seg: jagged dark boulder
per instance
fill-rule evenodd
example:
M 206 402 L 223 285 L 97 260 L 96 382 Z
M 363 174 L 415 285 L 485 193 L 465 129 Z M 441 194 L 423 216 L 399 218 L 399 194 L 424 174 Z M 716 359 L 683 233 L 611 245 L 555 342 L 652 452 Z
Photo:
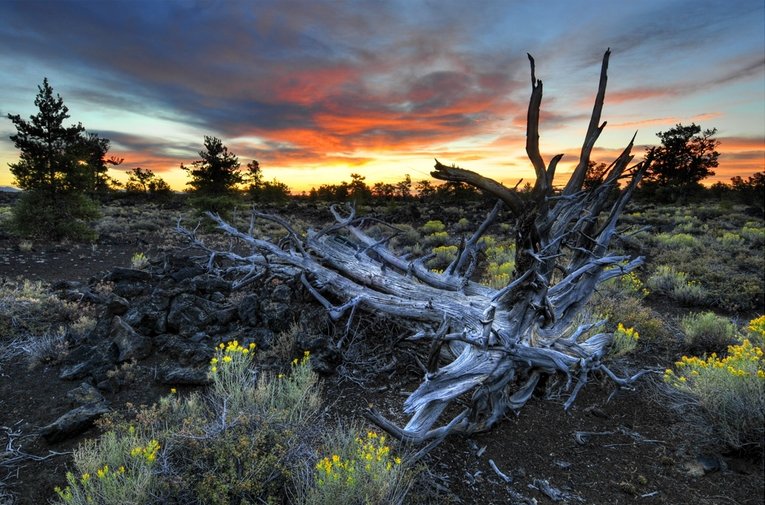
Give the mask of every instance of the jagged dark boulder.
M 66 393 L 67 398 L 68 398 L 78 405 L 90 405 L 94 404 L 105 403 L 105 397 L 93 386 L 87 382 L 83 382 L 77 387 Z
M 59 373 L 59 378 L 65 380 L 73 380 L 82 379 L 90 376 L 94 377 L 103 375 L 114 366 L 114 356 L 101 346 L 95 347 L 88 344 L 82 344 L 71 351 L 63 361 L 63 365 Z
M 106 403 L 100 402 L 81 406 L 71 410 L 61 416 L 50 424 L 43 427 L 39 430 L 39 435 L 43 437 L 48 443 L 53 443 L 61 441 L 79 434 L 85 431 L 91 427 L 96 419 L 109 412 L 109 408 Z
M 108 282 L 119 283 L 146 283 L 151 280 L 152 276 L 150 272 L 143 270 L 129 268 L 117 267 L 104 277 L 104 280 Z
M 108 314 L 112 315 L 121 316 L 126 313 L 130 306 L 130 302 L 126 299 L 118 295 L 113 293 L 109 297 L 106 303 L 106 309 Z
M 209 384 L 210 380 L 207 372 L 207 368 L 193 367 L 166 367 L 159 370 L 158 381 L 163 384 L 172 385 L 194 385 L 201 386 Z
M 259 311 L 260 313 L 260 299 L 258 295 L 254 294 L 248 294 L 242 298 L 237 307 L 239 318 L 245 323 L 251 326 L 257 326 L 260 322 Z
M 213 342 L 202 333 L 203 338 L 185 338 L 178 335 L 170 334 L 164 334 L 155 337 L 155 342 L 158 349 L 162 354 L 183 365 L 197 365 L 206 364 L 210 359 L 213 353 Z
M 138 333 L 118 316 L 114 316 L 111 326 L 110 332 L 110 336 L 116 357 L 116 362 L 121 363 L 126 361 L 143 359 L 149 356 L 152 350 L 152 344 L 151 339 Z
M 174 298 L 171 303 L 167 316 L 167 327 L 169 331 L 173 331 L 183 335 L 192 335 L 200 330 L 205 328 L 215 320 L 214 315 L 221 307 L 218 304 L 192 294 L 184 293 Z

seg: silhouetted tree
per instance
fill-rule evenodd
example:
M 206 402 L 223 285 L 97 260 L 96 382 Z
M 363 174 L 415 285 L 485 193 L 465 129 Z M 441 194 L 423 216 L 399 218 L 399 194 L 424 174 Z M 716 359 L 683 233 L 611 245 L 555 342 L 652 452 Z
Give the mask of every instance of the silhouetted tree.
M 264 203 L 282 203 L 287 201 L 290 196 L 290 188 L 285 184 L 275 179 L 271 181 L 264 181 L 262 171 L 258 161 L 252 160 L 247 166 L 247 170 L 243 177 L 243 181 L 246 186 L 247 191 L 254 201 Z
M 46 77 L 34 100 L 39 112 L 25 121 L 19 115 L 7 114 L 18 133 L 9 137 L 20 151 L 20 161 L 9 165 L 16 184 L 25 192 L 14 211 L 14 223 L 22 234 L 39 235 L 55 238 L 91 238 L 96 235 L 85 223 L 98 215 L 96 206 L 84 193 L 98 190 L 108 178 L 105 157 L 109 147 L 109 141 L 94 134 L 87 134 L 81 123 L 65 126 L 64 121 L 70 117 L 60 95 L 54 93 Z
M 583 189 L 590 190 L 602 184 L 605 175 L 608 170 L 608 166 L 604 163 L 597 163 L 591 160 L 588 163 L 588 168 L 583 185 Z
M 247 171 L 243 177 L 243 181 L 247 186 L 247 191 L 252 194 L 263 185 L 263 175 L 258 160 L 252 160 L 246 165 Z
M 415 190 L 420 199 L 424 201 L 432 198 L 435 193 L 435 189 L 432 183 L 428 180 L 420 180 L 415 185 Z
M 129 172 L 129 177 L 125 187 L 126 191 L 132 193 L 157 194 L 166 194 L 170 192 L 170 187 L 163 179 L 157 176 L 150 170 L 137 167 Z
M 125 160 L 114 156 L 106 157 L 110 147 L 110 139 L 100 138 L 98 134 L 94 133 L 88 133 L 81 136 L 80 139 L 78 162 L 85 165 L 83 185 L 91 195 L 105 195 L 122 185 L 108 174 L 109 168 L 119 165 Z
M 448 181 L 436 188 L 434 196 L 436 200 L 444 202 L 454 202 L 475 201 L 481 198 L 480 192 L 470 185 L 457 181 Z
M 411 178 L 407 173 L 404 179 L 395 184 L 395 189 L 396 197 L 405 200 L 411 198 L 411 187 L 412 183 Z
M 192 162 L 190 167 L 181 163 L 181 169 L 185 170 L 192 179 L 186 185 L 191 186 L 192 191 L 204 196 L 213 197 L 231 195 L 235 190 L 237 185 L 244 181 L 243 175 L 239 170 L 240 164 L 237 156 L 230 152 L 220 139 L 205 135 L 204 149 L 198 153 L 202 159 Z
M 731 185 L 732 189 L 741 201 L 746 204 L 760 209 L 761 214 L 765 208 L 765 171 L 761 171 L 750 176 L 745 180 L 740 176 L 736 176 L 731 179 Z
M 372 197 L 372 192 L 365 182 L 365 177 L 359 174 L 353 173 L 351 175 L 351 181 L 348 185 L 350 196 L 356 203 L 365 203 L 370 201 Z
M 395 191 L 395 186 L 389 183 L 377 182 L 372 186 L 372 192 L 375 198 L 381 199 L 390 200 L 394 197 Z
M 671 187 L 678 190 L 675 194 L 686 195 L 691 191 L 699 188 L 700 181 L 715 174 L 711 169 L 718 166 L 718 159 L 719 153 L 715 150 L 719 142 L 712 137 L 716 134 L 716 129 L 709 129 L 702 131 L 701 127 L 693 123 L 688 126 L 677 124 L 674 128 L 656 134 L 661 140 L 661 145 L 649 148 L 645 158 L 652 157 L 653 163 L 646 177 L 645 186 L 655 185 L 660 188 Z

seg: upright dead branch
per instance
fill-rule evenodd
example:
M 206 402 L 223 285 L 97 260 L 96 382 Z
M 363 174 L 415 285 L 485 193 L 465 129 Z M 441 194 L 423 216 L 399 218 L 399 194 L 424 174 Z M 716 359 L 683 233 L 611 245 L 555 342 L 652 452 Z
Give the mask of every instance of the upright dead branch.
M 435 444 L 450 433 L 472 433 L 490 428 L 509 411 L 518 411 L 529 399 L 543 375 L 564 374 L 570 394 L 564 406 L 568 409 L 592 372 L 601 371 L 623 386 L 639 377 L 619 378 L 601 362 L 613 337 L 601 332 L 582 341 L 582 336 L 603 323 L 574 325 L 576 318 L 600 282 L 630 272 L 644 260 L 608 253 L 608 244 L 615 234 L 618 218 L 651 160 L 630 167 L 632 140 L 610 167 L 601 184 L 589 192 L 582 191 L 590 153 L 606 123 L 599 124 L 605 95 L 609 50 L 603 57 L 599 88 L 578 164 L 561 193 L 552 188 L 559 154 L 546 166 L 539 150 L 539 113 L 542 97 L 542 82 L 536 79 L 534 61 L 530 56 L 532 90 L 528 113 L 526 150 L 538 178 L 530 197 L 521 197 L 519 193 L 473 171 L 436 162 L 433 178 L 472 185 L 498 201 L 476 232 L 462 245 L 457 257 L 442 274 L 428 270 L 423 259 L 406 259 L 387 248 L 386 242 L 369 237 L 351 207 L 344 212 L 332 205 L 335 224 L 301 235 L 280 217 L 253 212 L 253 219 L 268 220 L 286 229 L 287 237 L 279 245 L 236 229 L 216 215 L 209 215 L 222 230 L 251 247 L 250 255 L 211 250 L 209 266 L 214 269 L 218 257 L 230 260 L 224 274 L 237 277 L 241 286 L 263 275 L 299 276 L 307 290 L 337 319 L 356 308 L 387 313 L 409 323 L 415 341 L 430 341 L 430 357 L 423 383 L 404 401 L 404 411 L 411 415 L 405 426 L 399 427 L 372 409 L 367 415 L 382 428 L 402 440 Z M 516 223 L 516 275 L 500 290 L 481 285 L 471 279 L 480 247 L 479 240 L 504 208 Z M 460 397 L 465 407 L 440 421 L 449 406 Z M 622 181 L 626 182 L 615 201 L 608 198 Z M 444 352 L 452 358 L 441 367 Z

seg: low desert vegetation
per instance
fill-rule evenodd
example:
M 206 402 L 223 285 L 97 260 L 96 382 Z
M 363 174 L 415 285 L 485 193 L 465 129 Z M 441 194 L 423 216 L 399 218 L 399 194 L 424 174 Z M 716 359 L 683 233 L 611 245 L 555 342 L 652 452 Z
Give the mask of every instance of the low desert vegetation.
M 684 356 L 665 372 L 664 379 L 670 399 L 702 446 L 739 450 L 753 450 L 762 451 L 765 432 L 765 363 L 762 346 L 752 344 L 748 338 L 740 343 L 728 346 L 726 351 L 720 355 L 712 353 L 705 357 Z M 758 318 L 750 323 L 750 328 L 755 328 L 754 332 L 760 331 Z
M 66 351 L 66 337 L 71 336 L 81 336 L 88 332 L 95 323 L 93 309 L 87 305 L 61 299 L 44 284 L 39 281 L 15 281 L 3 280 L 0 284 L 0 339 L 2 346 L 0 353 L 0 367 L 13 358 L 22 358 L 30 366 L 60 358 Z
M 97 504 L 206 503 L 213 504 L 248 503 L 290 503 L 312 505 L 341 503 L 382 505 L 402 502 L 411 485 L 413 475 L 385 437 L 374 431 L 362 434 L 359 428 L 327 430 L 318 416 L 322 403 L 321 387 L 317 376 L 311 369 L 309 352 L 293 359 L 282 373 L 266 373 L 255 366 L 256 345 L 232 341 L 219 344 L 210 360 L 209 373 L 211 384 L 207 393 L 196 392 L 181 396 L 174 388 L 153 407 L 140 409 L 128 417 L 112 416 L 100 422 L 105 434 L 84 443 L 74 452 L 72 468 L 63 484 L 56 488 L 56 503 L 78 505 Z

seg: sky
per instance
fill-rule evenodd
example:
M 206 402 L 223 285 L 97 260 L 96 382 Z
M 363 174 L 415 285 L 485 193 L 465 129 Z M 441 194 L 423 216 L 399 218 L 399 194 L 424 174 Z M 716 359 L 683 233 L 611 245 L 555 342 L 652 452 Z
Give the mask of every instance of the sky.
M 544 82 L 539 142 L 546 162 L 556 153 L 565 153 L 557 174 L 562 178 L 575 166 L 592 109 L 603 52 L 612 49 L 603 119 L 609 122 L 593 153 L 594 161 L 611 163 L 637 130 L 635 157 L 641 159 L 647 146 L 659 143 L 656 133 L 682 123 L 717 129 L 721 164 L 707 183 L 762 171 L 765 164 L 765 3 L 761 0 L 530 1 L 526 0 L 377 0 L 371 1 L 271 0 L 0 0 L 0 185 L 13 185 L 9 165 L 20 156 L 9 138 L 16 131 L 6 114 L 33 115 L 35 94 L 45 76 L 70 109 L 70 121 L 111 140 L 110 154 L 126 160 L 111 174 L 124 183 L 127 171 L 136 167 L 149 168 L 179 190 L 185 188 L 187 174 L 178 167 L 198 159 L 205 135 L 218 137 L 244 164 L 257 159 L 267 179 L 279 179 L 297 192 L 350 179 L 351 172 L 365 176 L 367 183 L 428 179 L 435 160 L 473 170 L 508 185 L 535 179 L 524 150 L 526 117 L 531 85 L 527 52 L 536 59 L 536 76 Z

